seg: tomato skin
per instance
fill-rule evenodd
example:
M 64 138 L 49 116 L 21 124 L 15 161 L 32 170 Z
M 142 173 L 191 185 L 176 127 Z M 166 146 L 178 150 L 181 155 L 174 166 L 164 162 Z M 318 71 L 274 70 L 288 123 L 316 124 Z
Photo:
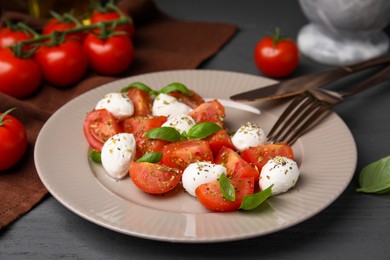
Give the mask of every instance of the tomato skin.
M 0 48 L 6 48 L 14 44 L 14 43 L 30 39 L 32 38 L 32 35 L 29 33 L 23 31 L 19 31 L 13 30 L 7 27 L 5 27 L 0 29 Z
M 285 77 L 292 73 L 295 70 L 299 63 L 299 50 L 296 44 L 293 40 L 287 39 L 283 39 L 274 44 L 274 40 L 270 37 L 266 37 L 259 41 L 255 48 L 254 53 L 254 57 L 255 63 L 258 69 L 267 76 L 271 77 L 280 78 Z
M 253 177 L 247 177 L 238 179 L 234 178 L 229 180 L 235 189 L 236 198 L 235 201 L 229 201 L 224 198 L 221 192 L 219 182 L 218 180 L 198 186 L 195 192 L 198 199 L 203 206 L 210 210 L 218 212 L 226 212 L 238 210 L 240 206 L 245 195 L 253 194 L 254 190 L 254 182 L 255 182 Z
M 83 126 L 83 131 L 86 138 L 91 148 L 95 150 L 100 152 L 102 148 L 105 141 L 116 134 L 123 132 L 119 124 L 113 115 L 105 109 L 100 109 L 98 110 L 94 110 L 89 112 L 86 117 Z
M 221 126 L 222 128 L 223 124 L 223 121 L 226 114 L 225 115 L 225 110 L 223 106 L 220 102 L 216 100 L 211 100 L 213 101 L 206 102 L 201 104 L 189 113 L 189 115 L 193 118 L 196 123 L 205 122 L 214 122 Z
M 261 172 L 263 166 L 271 159 L 279 155 L 287 158 L 294 159 L 294 154 L 291 146 L 290 146 L 285 143 L 280 143 L 278 144 L 269 144 L 261 146 L 253 147 L 247 149 L 241 152 L 241 157 L 246 161 L 253 164 L 258 168 L 259 172 Z
M 124 35 L 118 35 L 112 36 L 106 39 L 101 39 L 96 35 L 92 34 L 88 34 L 84 41 L 84 48 L 87 54 L 89 63 L 91 67 L 94 71 L 104 75 L 108 75 L 111 76 L 119 74 L 125 71 L 129 67 L 133 60 L 134 54 L 134 48 L 133 44 L 131 40 L 128 36 Z
M 114 11 L 103 12 L 96 10 L 92 13 L 90 20 L 92 24 L 99 23 L 97 22 L 104 21 L 102 22 L 116 20 L 120 17 L 118 13 Z M 133 37 L 135 33 L 135 27 L 133 23 L 129 24 L 118 25 L 115 27 L 115 31 L 120 31 L 125 32 L 127 33 L 129 37 Z M 129 13 L 126 11 L 122 9 L 122 13 L 129 17 L 130 17 Z M 98 34 L 100 31 L 98 28 L 96 31 Z
M 182 172 L 176 169 L 170 168 L 166 166 L 162 165 L 145 162 L 131 162 L 129 170 L 130 177 L 135 185 L 143 191 L 147 193 L 154 194 L 162 194 L 167 192 L 175 188 L 178 184 L 182 176 Z
M 82 45 L 78 42 L 74 40 L 65 40 L 65 42 L 59 45 L 50 47 L 50 46 L 41 45 L 38 49 L 35 55 L 35 58 L 39 63 L 43 73 L 43 76 L 46 81 L 59 87 L 67 87 L 79 81 L 84 75 L 88 67 L 88 62 L 86 54 L 83 49 Z
M 155 139 L 155 140 L 147 138 L 146 135 L 147 132 L 154 128 L 161 127 L 162 124 L 166 122 L 167 117 L 163 116 L 136 116 L 126 119 L 122 123 L 122 127 L 125 132 L 133 134 L 136 141 L 136 158 L 140 158 L 144 154 L 150 152 L 162 152 L 164 147 L 168 142 L 163 140 Z
M 235 150 L 235 148 L 227 131 L 228 130 L 222 129 L 217 132 L 209 136 L 205 139 L 209 144 L 214 156 L 216 157 L 220 151 L 222 147 L 225 147 Z
M 209 145 L 207 141 L 201 140 L 186 140 L 167 144 L 163 150 L 163 155 L 161 160 L 162 164 L 172 168 L 177 168 L 182 171 L 190 164 L 194 162 L 201 161 L 207 161 L 213 163 L 214 161 L 213 155 Z
M 134 112 L 133 116 L 148 116 L 152 114 L 152 101 L 150 96 L 149 93 L 138 88 L 133 87 L 128 91 L 127 95 L 132 102 L 133 102 L 134 108 Z
M 23 98 L 28 96 L 32 94 L 39 86 L 41 82 L 42 78 L 42 74 L 39 66 L 35 60 L 31 58 L 26 58 L 22 59 L 15 56 L 10 49 L 7 48 L 0 50 L 0 91 L 6 94 L 16 98 Z
M 237 179 L 248 177 L 253 177 L 256 183 L 258 182 L 260 174 L 258 170 L 252 165 L 243 159 L 238 153 L 231 149 L 227 147 L 222 147 L 219 152 L 215 159 L 215 163 L 222 165 L 227 168 L 227 176 L 233 178 L 239 178 Z
M 0 127 L 0 171 L 2 171 L 10 168 L 18 162 L 24 154 L 27 148 L 27 144 L 28 144 L 26 131 L 22 123 L 16 118 L 8 114 L 3 118 L 3 123 Z
M 205 102 L 203 98 L 193 90 L 189 90 L 191 93 L 191 95 L 188 95 L 178 91 L 169 92 L 168 95 L 175 97 L 177 99 L 187 105 L 193 109 L 197 108 L 200 105 Z
M 54 32 L 55 31 L 62 31 L 71 29 L 75 27 L 76 25 L 75 23 L 70 21 L 68 22 L 62 22 L 57 19 L 58 18 L 54 18 L 49 20 L 42 30 L 42 34 L 44 35 L 48 35 Z M 74 33 L 70 33 L 65 35 L 66 39 L 72 39 L 80 42 L 83 40 L 84 34 L 83 32 L 76 32 Z

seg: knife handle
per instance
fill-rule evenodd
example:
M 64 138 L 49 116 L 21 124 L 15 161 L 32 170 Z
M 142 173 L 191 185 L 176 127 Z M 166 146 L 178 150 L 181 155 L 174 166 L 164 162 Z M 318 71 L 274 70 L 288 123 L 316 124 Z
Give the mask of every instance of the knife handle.
M 350 65 L 344 66 L 341 68 L 349 73 L 352 73 L 365 69 L 378 65 L 385 64 L 390 62 L 390 53 L 386 53 L 386 54 L 361 62 Z

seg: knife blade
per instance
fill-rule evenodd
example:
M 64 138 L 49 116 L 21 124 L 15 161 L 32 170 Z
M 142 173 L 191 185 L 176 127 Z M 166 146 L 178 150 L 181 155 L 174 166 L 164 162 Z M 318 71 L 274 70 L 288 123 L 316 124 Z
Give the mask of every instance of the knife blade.
M 231 96 L 230 99 L 237 101 L 271 100 L 293 96 L 301 93 L 310 89 L 323 87 L 346 76 L 365 69 L 390 62 L 390 54 L 386 54 L 381 56 L 361 62 L 347 66 L 338 67 L 313 73 L 294 78 L 260 88 L 237 94 Z

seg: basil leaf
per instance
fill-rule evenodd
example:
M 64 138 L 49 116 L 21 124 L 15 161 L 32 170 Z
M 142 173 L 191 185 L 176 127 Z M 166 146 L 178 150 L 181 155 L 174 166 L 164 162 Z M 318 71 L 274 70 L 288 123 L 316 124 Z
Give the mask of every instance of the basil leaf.
M 223 174 L 219 177 L 219 183 L 221 192 L 224 198 L 228 200 L 229 201 L 235 201 L 236 197 L 235 194 L 235 190 L 229 179 L 227 177 L 225 173 L 221 173 Z
M 272 190 L 273 184 L 264 190 L 250 195 L 246 195 L 243 200 L 240 206 L 240 209 L 247 210 L 251 210 L 257 207 L 272 195 Z
M 169 127 L 158 127 L 160 128 L 155 128 L 147 132 L 146 137 L 150 138 L 151 139 L 158 139 L 165 140 L 171 142 L 175 142 L 181 139 L 181 134 L 175 128 Z
M 129 91 L 132 88 L 137 88 L 146 92 L 150 94 L 151 95 L 157 94 L 158 92 L 152 89 L 143 83 L 139 82 L 132 82 L 134 83 L 130 83 L 128 86 L 121 89 L 121 93 L 125 93 Z
M 89 156 L 93 161 L 97 163 L 101 163 L 101 153 L 97 151 L 93 150 L 89 153 Z
M 181 83 L 177 82 L 175 82 L 166 86 L 161 89 L 160 89 L 159 93 L 164 93 L 164 94 L 175 91 L 178 91 L 184 94 L 191 96 L 192 94 L 192 93 L 186 86 Z
M 381 194 L 390 192 L 390 156 L 387 156 L 364 167 L 360 173 L 359 180 L 360 188 L 357 189 L 358 192 L 372 193 Z
M 156 163 L 160 161 L 162 157 L 162 152 L 152 152 L 148 153 L 145 153 L 142 157 L 137 160 L 137 162 L 143 162 Z
M 201 139 L 205 138 L 214 133 L 222 129 L 221 128 L 221 127 L 215 123 L 211 122 L 202 122 L 197 124 L 196 124 L 190 128 L 187 135 L 189 139 Z

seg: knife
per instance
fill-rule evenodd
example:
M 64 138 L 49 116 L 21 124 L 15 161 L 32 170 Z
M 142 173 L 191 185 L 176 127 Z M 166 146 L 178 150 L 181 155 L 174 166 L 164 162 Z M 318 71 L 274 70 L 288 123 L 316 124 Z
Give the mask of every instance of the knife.
M 233 95 L 229 98 L 236 101 L 271 100 L 293 96 L 301 93 L 310 89 L 322 87 L 354 73 L 365 69 L 390 62 L 390 53 L 388 53 L 383 55 L 361 62 L 346 66 L 338 67 L 305 75 L 263 87 Z

